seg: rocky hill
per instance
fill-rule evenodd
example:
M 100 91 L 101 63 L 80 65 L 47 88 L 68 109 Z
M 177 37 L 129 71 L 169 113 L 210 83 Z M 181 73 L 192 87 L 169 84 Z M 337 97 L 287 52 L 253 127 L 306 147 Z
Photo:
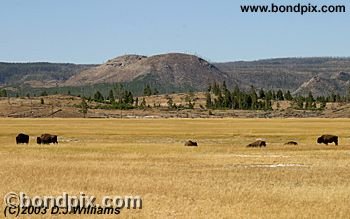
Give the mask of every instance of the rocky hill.
M 307 95 L 310 91 L 314 94 L 324 96 L 326 96 L 332 93 L 335 94 L 346 95 L 347 92 L 349 92 L 350 84 L 350 73 L 340 72 L 341 73 L 330 74 L 332 75 L 327 75 L 317 74 L 319 75 L 313 77 L 309 80 L 308 81 L 303 83 L 298 89 L 293 92 L 295 94 L 303 95 Z
M 163 90 L 176 88 L 182 90 L 186 88 L 189 90 L 205 90 L 208 86 L 208 84 L 215 81 L 220 82 L 226 81 L 230 87 L 238 83 L 238 81 L 224 72 L 219 70 L 216 66 L 198 57 L 191 55 L 175 53 L 169 53 L 171 54 L 157 55 L 148 57 L 136 55 L 126 55 L 112 59 L 101 65 L 81 72 L 78 74 L 73 76 L 63 84 L 67 86 L 76 86 L 90 84 L 122 82 L 133 82 L 141 84 L 150 84 L 159 89 Z

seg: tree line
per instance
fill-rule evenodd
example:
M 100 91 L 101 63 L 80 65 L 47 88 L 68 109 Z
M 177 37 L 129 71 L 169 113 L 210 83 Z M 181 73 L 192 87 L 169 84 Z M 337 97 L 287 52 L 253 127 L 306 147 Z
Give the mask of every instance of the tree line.
M 114 109 L 132 109 L 136 107 L 144 107 L 146 106 L 145 99 L 144 97 L 140 102 L 138 97 L 134 97 L 134 95 L 131 91 L 127 89 L 121 84 L 115 84 L 113 88 L 109 91 L 108 95 L 104 96 L 103 95 L 100 91 L 96 91 L 96 93 L 92 96 L 94 97 L 86 97 L 88 98 L 83 97 L 84 101 L 85 99 L 89 102 L 94 101 L 98 103 L 104 103 L 104 105 L 97 105 L 96 109 L 97 108 Z
M 210 109 L 224 109 L 247 110 L 272 110 L 273 102 L 277 101 L 277 108 L 280 101 L 290 101 L 293 108 L 298 109 L 305 109 L 309 110 L 324 109 L 327 102 L 350 102 L 350 92 L 348 98 L 333 94 L 326 97 L 322 96 L 315 98 L 311 92 L 309 92 L 308 96 L 293 96 L 289 90 L 285 91 L 278 89 L 277 91 L 273 90 L 257 89 L 252 86 L 247 90 L 242 90 L 237 86 L 230 91 L 224 81 L 221 85 L 215 82 L 208 85 L 208 88 L 205 94 L 206 100 L 205 108 Z M 144 88 L 143 94 L 144 96 L 141 101 L 129 90 L 125 89 L 123 85 L 119 84 L 115 84 L 113 89 L 110 90 L 108 95 L 104 96 L 98 90 L 92 97 L 84 98 L 88 101 L 94 101 L 100 103 L 108 104 L 104 105 L 96 106 L 101 108 L 122 109 L 142 108 L 149 107 L 146 103 L 145 96 L 157 95 L 159 93 L 157 89 L 147 85 Z M 185 101 L 188 105 L 184 106 L 175 104 L 170 96 L 166 94 L 167 104 L 169 109 L 194 109 L 196 99 L 193 92 L 189 92 Z
M 277 102 L 277 109 L 280 101 L 286 100 L 291 102 L 291 107 L 295 109 L 317 110 L 321 110 L 325 108 L 327 102 L 350 102 L 350 88 L 347 95 L 343 96 L 336 94 L 331 94 L 327 96 L 319 96 L 315 98 L 311 92 L 306 96 L 296 95 L 298 96 L 293 96 L 289 90 L 285 91 L 280 89 L 274 90 L 257 89 L 252 86 L 248 89 L 243 90 L 237 86 L 230 90 L 224 82 L 220 84 L 216 82 L 209 84 L 205 94 L 206 101 L 204 106 L 200 105 L 200 108 L 205 109 L 224 109 L 247 110 L 272 110 L 272 106 L 274 102 Z M 146 104 L 145 96 L 158 95 L 159 91 L 148 84 L 145 85 L 143 89 L 143 97 L 135 97 L 134 93 L 121 84 L 118 83 L 113 85 L 107 94 L 103 95 L 103 93 L 98 90 L 91 96 L 81 96 L 85 101 L 89 102 L 93 101 L 101 104 L 96 105 L 95 108 L 114 109 L 127 109 L 152 107 Z M 169 109 L 193 109 L 197 99 L 192 91 L 185 98 L 186 105 L 176 104 L 170 96 L 166 95 L 167 104 Z M 0 89 L 0 97 L 8 97 L 9 95 L 6 89 Z M 37 96 L 47 96 L 48 92 L 44 91 Z M 86 106 L 83 102 L 79 107 Z M 70 91 L 68 89 L 68 95 L 71 95 Z M 29 93 L 25 96 L 30 97 Z M 153 106 L 157 108 L 161 106 Z
M 210 84 L 206 92 L 206 108 L 211 109 L 226 109 L 249 110 L 272 110 L 272 103 L 277 100 L 277 108 L 279 105 L 279 101 L 291 101 L 291 106 L 295 109 L 317 110 L 317 109 L 321 110 L 325 108 L 327 102 L 350 102 L 350 88 L 348 96 L 341 96 L 338 94 L 331 94 L 328 96 L 320 96 L 315 99 L 311 91 L 305 96 L 298 95 L 293 97 L 290 91 L 282 91 L 281 89 L 275 90 L 256 89 L 252 85 L 249 90 L 242 90 L 237 86 L 232 90 L 228 89 L 225 82 L 221 84 L 215 83 Z

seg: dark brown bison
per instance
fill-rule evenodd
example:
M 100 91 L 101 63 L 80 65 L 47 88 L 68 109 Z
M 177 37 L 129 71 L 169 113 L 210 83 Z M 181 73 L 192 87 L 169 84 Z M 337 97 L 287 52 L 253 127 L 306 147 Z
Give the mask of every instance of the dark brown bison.
M 338 136 L 332 135 L 330 135 L 326 134 L 328 135 L 323 135 L 317 139 L 317 143 L 319 144 L 323 143 L 327 145 L 329 144 L 327 143 L 333 143 L 334 141 L 335 145 L 338 145 Z
M 247 145 L 247 147 L 262 147 L 262 146 L 266 147 L 266 142 L 261 140 L 258 140 L 254 142 Z
M 58 144 L 57 137 L 57 135 L 45 134 L 43 134 L 39 137 L 37 137 L 37 143 L 40 144 L 48 144 L 52 143 L 54 144 Z
M 195 142 L 190 140 L 185 142 L 185 146 L 198 146 L 197 142 Z
M 16 138 L 16 143 L 19 144 L 25 144 L 23 143 L 28 144 L 29 142 L 29 135 L 28 135 L 21 133 L 17 135 Z
M 285 145 L 298 145 L 298 143 L 294 141 L 290 141 L 284 144 Z

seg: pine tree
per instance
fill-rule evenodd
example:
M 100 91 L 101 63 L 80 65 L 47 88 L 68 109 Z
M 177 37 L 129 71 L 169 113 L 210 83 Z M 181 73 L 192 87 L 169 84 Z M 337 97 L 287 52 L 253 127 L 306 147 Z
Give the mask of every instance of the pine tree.
M 123 100 L 119 103 L 130 104 L 132 105 L 134 100 L 133 99 L 133 95 L 130 91 L 126 91 L 125 89 L 122 99 Z
M 223 100 L 222 105 L 223 108 L 232 108 L 232 98 L 231 93 L 227 88 L 226 83 L 224 80 L 222 87 Z
M 266 97 L 268 100 L 272 100 L 273 98 L 273 94 L 271 90 L 270 90 L 266 93 Z
M 307 99 L 307 101 L 312 102 L 314 102 L 315 101 L 313 95 L 311 91 L 309 91 Z
M 245 95 L 245 100 L 243 104 L 245 105 L 244 109 L 248 110 L 249 109 L 253 109 L 252 106 L 252 99 L 251 95 Z
M 212 87 L 210 83 L 209 85 L 207 91 L 210 92 L 212 91 Z
M 104 98 L 100 91 L 97 91 L 94 95 L 94 100 L 97 102 L 103 102 L 104 100 Z
M 324 98 L 320 100 L 320 105 L 319 109 L 322 110 L 324 110 L 326 107 L 326 103 L 327 103 L 325 99 L 326 98 Z
M 236 109 L 241 109 L 242 107 L 241 98 L 242 100 L 241 96 L 241 92 L 238 86 L 234 86 L 236 87 L 234 89 L 232 95 L 233 108 Z
M 110 90 L 109 92 L 108 99 L 109 99 L 111 103 L 115 103 L 115 99 L 114 95 L 113 90 Z
M 144 92 L 144 96 L 151 96 L 152 94 L 152 90 L 150 86 L 150 85 L 147 84 L 145 88 L 144 89 L 143 94 Z
M 206 92 L 206 108 L 208 109 L 212 108 L 212 104 L 213 105 L 210 92 L 208 92 L 210 91 Z
M 251 107 L 249 107 L 253 110 L 256 110 L 257 108 L 257 104 L 258 98 L 254 87 L 252 86 L 251 85 L 250 95 L 251 99 L 250 97 L 251 101 Z
M 304 107 L 304 98 L 302 96 L 298 96 L 294 98 L 294 101 L 297 109 L 303 109 Z
M 0 97 L 7 97 L 7 93 L 6 89 L 0 89 Z
M 224 99 L 220 90 L 217 97 L 214 101 L 215 103 L 215 107 L 218 108 L 223 108 L 223 105 Z
M 311 90 L 308 94 L 307 98 L 305 100 L 306 104 L 305 102 L 305 109 L 313 109 L 314 107 L 313 108 L 315 100 L 313 96 Z
M 284 99 L 282 90 L 279 89 L 277 92 L 276 97 L 277 100 L 283 101 Z
M 159 93 L 159 92 L 156 87 L 153 92 L 153 95 L 158 95 Z
M 266 97 L 264 103 L 264 110 L 272 110 L 272 104 L 271 100 Z
M 114 89 L 115 99 L 119 100 L 118 101 L 118 103 L 122 103 L 123 101 L 124 88 L 122 84 L 118 84 L 118 83 L 114 85 Z
M 135 102 L 135 107 L 138 107 L 139 103 L 139 101 L 138 97 L 136 97 Z
M 342 102 L 342 99 L 340 95 L 338 94 L 337 93 L 335 100 L 335 102 Z
M 219 86 L 216 82 L 214 82 L 213 86 L 212 90 L 213 88 L 213 91 L 214 95 L 218 96 L 221 91 L 220 87 Z
M 173 101 L 172 97 L 168 96 L 166 96 L 168 107 L 170 109 L 172 109 L 174 107 L 173 102 Z
M 293 100 L 293 98 L 289 90 L 284 94 L 285 99 L 289 101 Z
M 88 105 L 85 99 L 86 98 L 82 98 L 82 101 L 80 105 L 81 107 L 80 113 L 81 111 L 83 113 L 83 117 L 86 118 L 86 115 L 88 111 Z
M 140 107 L 145 108 L 147 103 L 146 102 L 145 98 L 143 98 L 141 103 L 140 106 Z
M 259 97 L 260 99 L 264 99 L 265 97 L 265 93 L 263 89 L 260 89 L 259 92 Z
M 272 92 L 272 99 L 274 100 L 278 99 L 276 97 L 276 94 L 274 90 Z

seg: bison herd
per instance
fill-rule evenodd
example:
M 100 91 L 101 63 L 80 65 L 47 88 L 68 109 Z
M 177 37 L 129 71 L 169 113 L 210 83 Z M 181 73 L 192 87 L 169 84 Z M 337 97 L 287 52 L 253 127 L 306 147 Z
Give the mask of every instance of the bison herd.
M 37 137 L 37 144 L 48 144 L 52 143 L 54 144 L 58 144 L 57 135 L 45 134 L 40 135 L 42 136 Z M 19 144 L 28 144 L 29 142 L 29 135 L 28 135 L 21 133 L 16 136 L 16 143 Z
M 338 145 L 338 136 L 332 135 L 326 134 L 328 135 L 323 135 L 317 138 L 317 143 L 319 144 L 323 144 L 321 143 L 328 145 L 328 143 L 335 143 L 333 144 Z M 247 147 L 266 147 L 266 142 L 261 140 L 258 140 L 254 142 L 247 145 Z M 298 145 L 298 143 L 294 141 L 289 141 L 284 144 L 285 145 Z
M 338 136 L 332 135 L 326 134 L 328 135 L 323 135 L 317 138 L 317 143 L 319 144 L 323 144 L 321 143 L 328 145 L 328 143 L 333 143 L 336 145 L 338 145 Z M 262 140 L 258 140 L 256 141 L 251 143 L 246 146 L 248 147 L 266 147 L 267 145 L 266 141 Z M 190 141 L 186 141 L 184 145 L 187 146 L 193 146 L 197 147 L 198 146 L 197 142 L 196 142 L 189 140 Z M 284 144 L 285 145 L 297 145 L 299 144 L 295 141 L 289 141 Z
M 58 144 L 58 140 L 57 135 L 48 134 L 46 133 L 36 138 L 37 142 L 37 144 L 48 144 L 52 143 L 54 144 Z M 333 143 L 338 146 L 338 136 L 332 135 L 326 134 L 328 135 L 323 135 L 317 138 L 317 143 L 319 144 L 323 144 L 321 143 L 328 145 L 328 143 Z M 16 136 L 16 143 L 19 144 L 29 144 L 29 135 L 28 135 L 21 133 Z M 256 141 L 251 143 L 246 146 L 248 147 L 265 147 L 267 146 L 266 141 L 262 140 L 258 140 Z M 189 140 L 184 143 L 185 146 L 194 147 L 198 147 L 198 143 L 194 141 L 190 140 Z M 289 141 L 284 144 L 285 145 L 298 145 L 298 143 L 294 141 Z
M 334 135 L 322 135 L 321 137 L 317 138 L 317 143 L 319 144 L 323 144 L 321 143 L 328 145 L 328 143 L 333 143 L 336 145 L 338 145 L 338 136 Z M 266 147 L 266 141 L 261 140 L 257 140 L 247 145 L 247 147 Z M 192 146 L 196 147 L 198 146 L 197 142 L 189 140 L 185 142 L 185 146 Z M 294 141 L 289 141 L 285 143 L 283 144 L 285 145 L 298 145 L 298 142 Z

